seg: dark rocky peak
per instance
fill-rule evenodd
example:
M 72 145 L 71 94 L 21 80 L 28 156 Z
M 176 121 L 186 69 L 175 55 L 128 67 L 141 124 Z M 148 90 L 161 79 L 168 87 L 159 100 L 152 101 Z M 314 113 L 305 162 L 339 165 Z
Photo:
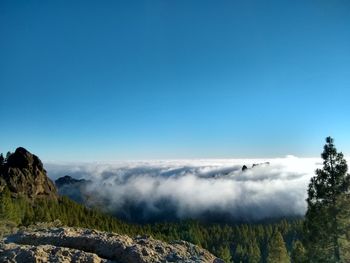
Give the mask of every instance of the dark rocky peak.
M 70 185 L 83 183 L 88 182 L 84 179 L 76 179 L 68 175 L 64 175 L 66 176 L 61 177 L 56 180 L 55 179 L 55 183 L 57 187 L 61 187 L 65 185 Z
M 265 162 L 261 163 L 256 163 L 252 164 L 252 166 L 253 167 L 249 168 L 245 165 L 242 166 L 242 170 L 243 172 L 249 169 L 251 169 L 255 167 L 262 166 L 262 167 L 269 166 L 270 164 L 270 162 Z
M 24 148 L 22 147 L 18 147 L 15 152 L 10 155 L 7 160 L 7 165 L 8 167 L 21 168 L 31 168 L 36 167 L 39 169 L 43 169 L 43 165 L 41 161 L 36 155 L 32 154 Z
M 58 195 L 57 190 L 53 182 L 49 179 L 41 161 L 37 156 L 31 153 L 21 146 L 7 158 L 7 162 L 2 167 L 0 174 L 0 193 L 6 187 L 8 188 L 14 197 L 19 196 L 25 196 L 31 199 L 38 198 L 42 198 L 57 199 Z
M 249 168 L 245 165 L 242 166 L 242 171 L 244 171 L 248 169 Z

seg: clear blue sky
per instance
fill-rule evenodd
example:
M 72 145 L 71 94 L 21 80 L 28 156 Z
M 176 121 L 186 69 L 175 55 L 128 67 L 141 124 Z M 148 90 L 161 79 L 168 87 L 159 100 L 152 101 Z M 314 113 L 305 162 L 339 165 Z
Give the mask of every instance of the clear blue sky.
M 24 146 L 46 160 L 90 160 L 227 157 L 272 157 L 290 154 L 301 156 L 319 156 L 326 136 L 331 135 L 335 137 L 338 148 L 350 155 L 350 1 L 259 1 L 225 1 L 187 0 L 165 1 L 11 1 L 1 0 L 0 5 L 0 76 L 1 102 L 0 151 L 14 150 L 18 146 Z

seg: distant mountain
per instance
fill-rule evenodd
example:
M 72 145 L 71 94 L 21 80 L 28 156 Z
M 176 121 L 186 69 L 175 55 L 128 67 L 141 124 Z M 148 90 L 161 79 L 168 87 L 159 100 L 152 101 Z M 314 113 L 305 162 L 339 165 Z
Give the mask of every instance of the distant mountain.
M 37 156 L 31 153 L 22 147 L 18 147 L 15 152 L 8 156 L 7 160 L 0 165 L 0 193 L 7 187 L 10 191 L 12 196 L 24 196 L 30 199 L 45 198 L 57 200 L 58 196 L 57 190 L 53 182 L 49 179 L 41 161 Z
M 87 182 L 87 180 L 83 179 L 76 179 L 70 176 L 66 175 L 66 176 L 61 177 L 56 180 L 55 181 L 56 186 L 60 188 L 61 187 L 69 185 L 72 185 L 83 184 Z
M 76 179 L 70 176 L 66 175 L 55 180 L 55 184 L 58 189 L 59 195 L 64 196 L 66 196 L 75 201 L 79 203 L 86 204 L 86 201 L 85 203 L 87 197 L 85 189 L 86 187 L 91 181 L 83 179 Z

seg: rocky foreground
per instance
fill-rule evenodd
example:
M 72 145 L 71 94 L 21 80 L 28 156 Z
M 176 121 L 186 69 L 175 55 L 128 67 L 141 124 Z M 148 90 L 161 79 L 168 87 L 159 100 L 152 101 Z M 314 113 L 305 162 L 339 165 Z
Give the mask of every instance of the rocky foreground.
M 168 243 L 145 236 L 139 236 L 134 238 L 124 235 L 102 232 L 94 230 L 64 227 L 46 229 L 24 230 L 20 231 L 15 234 L 6 237 L 0 244 L 0 262 L 92 262 L 140 263 L 159 262 L 183 262 L 224 263 L 222 260 L 217 258 L 207 251 L 192 244 L 184 241 L 177 241 Z

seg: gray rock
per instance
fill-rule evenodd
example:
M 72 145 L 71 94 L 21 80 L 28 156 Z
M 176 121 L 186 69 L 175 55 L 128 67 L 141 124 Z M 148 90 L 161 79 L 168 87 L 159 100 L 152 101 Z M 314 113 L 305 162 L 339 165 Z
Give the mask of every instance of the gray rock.
M 62 247 L 58 247 L 50 245 L 30 246 L 32 245 L 22 245 L 12 243 L 8 244 L 0 244 L 0 262 L 24 262 L 28 263 L 51 262 L 63 262 L 67 263 L 71 262 L 92 263 L 102 263 L 113 262 L 108 260 L 100 258 L 100 257 L 93 253 L 86 252 L 79 250 Z
M 20 231 L 15 234 L 8 236 L 0 246 L 0 262 L 107 262 L 130 263 L 173 262 L 194 263 L 222 263 L 224 262 L 207 251 L 188 242 L 183 241 L 179 241 L 168 243 L 148 237 L 139 237 L 132 238 L 128 236 L 109 233 L 86 229 L 63 227 L 56 228 L 29 230 Z

